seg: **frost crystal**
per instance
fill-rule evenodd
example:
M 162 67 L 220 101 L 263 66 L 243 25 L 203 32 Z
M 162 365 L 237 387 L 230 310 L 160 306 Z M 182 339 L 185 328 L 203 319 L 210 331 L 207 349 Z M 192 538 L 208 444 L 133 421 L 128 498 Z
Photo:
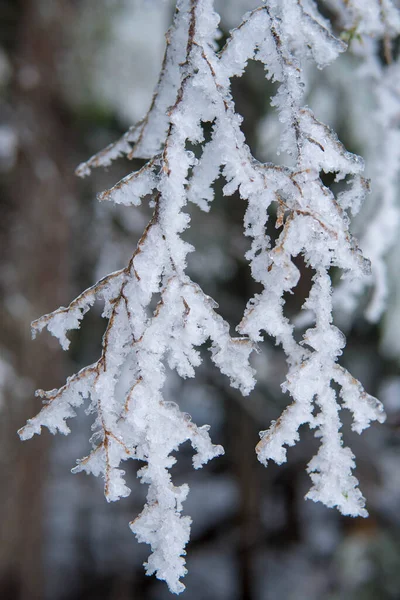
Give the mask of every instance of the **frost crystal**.
M 339 415 L 340 403 L 354 414 L 353 430 L 359 433 L 374 420 L 384 420 L 383 408 L 338 362 L 346 339 L 332 322 L 332 285 L 329 273 L 332 266 L 360 279 L 369 273 L 369 263 L 362 255 L 349 231 L 349 213 L 356 213 L 368 187 L 363 177 L 363 159 L 346 151 L 336 135 L 302 104 L 304 61 L 314 61 L 320 69 L 333 61 L 347 46 L 333 36 L 329 22 L 320 15 L 314 0 L 269 0 L 245 16 L 241 24 L 232 31 L 223 49 L 217 52 L 219 18 L 211 0 L 178 0 L 173 24 L 167 35 L 167 47 L 158 86 L 147 116 L 119 140 L 77 168 L 80 176 L 88 175 L 93 167 L 106 166 L 122 154 L 147 159 L 147 164 L 98 196 L 100 200 L 136 206 L 151 196 L 155 211 L 126 267 L 107 276 L 67 306 L 33 322 L 34 335 L 45 327 L 68 349 L 67 331 L 75 329 L 97 298 L 104 302 L 103 316 L 108 319 L 100 359 L 68 379 L 62 389 L 36 393 L 46 401 L 40 413 L 19 431 L 22 439 L 30 438 L 44 426 L 52 432 L 70 433 L 66 420 L 76 415 L 74 409 L 88 399 L 90 412 L 94 414 L 92 452 L 73 469 L 103 477 L 107 501 L 113 501 L 130 494 L 120 463 L 131 458 L 145 463 L 137 475 L 149 486 L 146 506 L 130 527 L 140 541 L 150 544 L 152 553 L 146 564 L 146 572 L 166 581 L 171 591 L 179 594 L 185 588 L 180 580 L 186 571 L 183 558 L 190 531 L 190 518 L 181 514 L 189 486 L 174 487 L 169 471 L 177 459 L 171 454 L 189 439 L 195 452 L 193 463 L 196 469 L 224 451 L 211 443 L 207 426 L 198 427 L 174 403 L 163 401 L 166 364 L 183 378 L 192 377 L 201 361 L 199 347 L 209 340 L 212 361 L 244 395 L 249 394 L 255 383 L 248 357 L 265 333 L 274 338 L 287 355 L 288 373 L 283 388 L 293 399 L 280 418 L 263 433 L 256 450 L 261 463 L 286 461 L 286 448 L 299 440 L 298 427 L 307 422 L 322 442 L 318 453 L 307 465 L 313 485 L 307 496 L 350 515 L 366 516 L 363 497 L 352 474 L 355 464 L 351 450 L 343 446 Z M 207 212 L 214 197 L 213 184 L 221 173 L 225 180 L 224 195 L 238 193 L 248 204 L 243 225 L 253 244 L 247 255 L 254 279 L 263 286 L 263 291 L 250 300 L 238 329 L 241 337 L 230 337 L 228 324 L 218 315 L 216 303 L 186 274 L 186 255 L 195 249 L 180 237 L 191 221 L 184 209 L 189 200 Z M 283 127 L 281 149 L 291 155 L 291 168 L 256 161 L 246 143 L 231 95 L 231 78 L 241 76 L 250 58 L 265 64 L 266 77 L 279 84 L 273 103 Z M 301 276 L 292 259 L 301 255 L 314 273 L 312 289 L 303 309 L 314 316 L 300 343 L 295 340 L 293 323 L 283 314 L 284 294 L 293 291 Z M 337 182 L 346 178 L 347 188 L 336 197 L 321 179 L 323 173 L 333 173 Z M 265 231 L 272 203 L 276 207 L 278 236 L 274 244 Z M 126 365 L 131 378 L 125 394 L 116 393 L 117 384 Z M 187 148 L 188 143 L 200 145 L 201 153 L 198 159 Z M 211 124 L 211 139 L 204 140 L 203 123 Z M 154 313 L 149 310 L 153 297 L 161 295 Z M 349 3 L 357 12 L 358 3 Z
M 358 77 L 367 81 L 373 91 L 375 104 L 372 125 L 375 129 L 375 135 L 370 136 L 372 141 L 368 154 L 372 179 L 371 194 L 371 203 L 374 217 L 361 225 L 360 246 L 365 256 L 371 260 L 372 270 L 370 277 L 363 280 L 345 281 L 336 290 L 334 303 L 338 310 L 351 317 L 357 307 L 359 299 L 368 286 L 372 286 L 372 295 L 365 312 L 366 318 L 373 323 L 379 321 L 385 308 L 388 295 L 387 268 L 386 263 L 387 255 L 397 240 L 400 221 L 400 211 L 397 198 L 400 173 L 400 129 L 399 125 L 400 103 L 400 59 L 393 60 L 392 51 L 392 41 L 400 34 L 400 11 L 395 2 L 374 0 L 367 2 L 351 0 L 343 11 L 342 19 L 350 31 L 364 42 L 354 49 L 361 59 L 361 67 L 358 73 Z M 379 36 L 383 37 L 384 62 L 377 60 L 377 41 L 365 39 L 365 35 Z M 386 235 L 380 235 L 383 227 Z

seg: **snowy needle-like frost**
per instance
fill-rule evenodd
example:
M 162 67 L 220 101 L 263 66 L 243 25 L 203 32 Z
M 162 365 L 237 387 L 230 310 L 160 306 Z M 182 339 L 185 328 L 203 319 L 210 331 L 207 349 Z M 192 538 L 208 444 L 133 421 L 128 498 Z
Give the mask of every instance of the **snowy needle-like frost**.
M 67 331 L 76 329 L 97 298 L 104 302 L 103 316 L 108 319 L 100 359 L 68 379 L 61 389 L 37 393 L 46 401 L 40 413 L 19 431 L 24 440 L 46 428 L 53 432 L 69 433 L 66 420 L 76 415 L 74 409 L 88 399 L 95 418 L 91 454 L 79 461 L 73 472 L 85 471 L 104 478 L 106 500 L 113 501 L 129 494 L 120 462 L 131 459 L 144 462 L 138 477 L 149 486 L 146 508 L 130 525 L 134 534 L 153 549 L 145 570 L 166 581 L 171 591 L 179 594 L 185 588 L 179 579 L 186 574 L 183 558 L 190 531 L 190 518 L 181 514 L 189 486 L 174 487 L 169 471 L 176 460 L 172 453 L 189 439 L 195 451 L 193 467 L 197 468 L 224 451 L 211 443 L 207 426 L 198 427 L 173 403 L 164 401 L 165 363 L 182 377 L 193 377 L 201 360 L 198 348 L 209 340 L 213 362 L 243 394 L 249 394 L 255 383 L 248 357 L 265 332 L 276 340 L 287 356 L 288 376 L 282 388 L 292 396 L 292 403 L 262 436 L 256 450 L 261 463 L 286 461 L 286 448 L 299 440 L 298 428 L 305 423 L 315 429 L 322 446 L 307 468 L 314 483 L 307 497 L 338 508 L 343 514 L 367 516 L 364 500 L 352 471 L 355 465 L 351 450 L 343 446 L 339 413 L 341 404 L 354 414 L 353 430 L 359 433 L 374 420 L 384 420 L 383 407 L 337 362 L 346 340 L 332 322 L 332 285 L 328 270 L 336 266 L 349 276 L 363 278 L 370 270 L 349 230 L 349 213 L 356 212 L 368 187 L 361 158 L 346 151 L 336 135 L 302 104 L 304 63 L 310 60 L 322 69 L 346 49 L 346 44 L 333 36 L 329 22 L 320 15 L 313 0 L 269 0 L 245 16 L 241 24 L 232 31 L 222 51 L 217 51 L 219 17 L 211 0 L 178 0 L 173 24 L 167 35 L 167 48 L 157 89 L 147 116 L 119 140 L 78 167 L 78 175 L 85 176 L 95 167 L 108 165 L 121 154 L 147 159 L 147 164 L 98 196 L 100 200 L 138 206 L 144 197 L 152 197 L 155 211 L 126 267 L 104 278 L 65 307 L 33 322 L 34 335 L 45 327 L 68 349 Z M 217 306 L 186 273 L 186 255 L 195 249 L 180 237 L 191 221 L 184 209 L 189 200 L 207 212 L 214 197 L 214 182 L 223 174 L 225 196 L 237 191 L 246 202 L 245 234 L 253 239 L 247 256 L 254 279 L 263 286 L 263 291 L 250 300 L 238 329 L 242 337 L 231 338 L 228 325 L 218 313 Z M 231 78 L 241 76 L 250 58 L 264 63 L 267 77 L 279 85 L 273 102 L 283 126 L 281 150 L 291 154 L 292 168 L 256 161 L 246 143 L 231 95 Z M 303 307 L 315 317 L 299 344 L 294 337 L 294 326 L 284 314 L 284 294 L 293 290 L 301 276 L 292 259 L 300 254 L 314 273 L 312 289 Z M 347 190 L 336 197 L 321 179 L 321 173 L 334 173 L 336 181 L 347 179 Z M 272 202 L 277 208 L 276 228 L 282 230 L 274 244 L 265 232 Z M 125 396 L 115 393 L 118 381 L 126 364 L 132 377 Z M 201 153 L 198 159 L 187 148 L 188 143 L 200 145 Z M 211 123 L 211 139 L 204 140 L 203 123 Z M 161 297 L 152 315 L 149 308 L 155 293 Z

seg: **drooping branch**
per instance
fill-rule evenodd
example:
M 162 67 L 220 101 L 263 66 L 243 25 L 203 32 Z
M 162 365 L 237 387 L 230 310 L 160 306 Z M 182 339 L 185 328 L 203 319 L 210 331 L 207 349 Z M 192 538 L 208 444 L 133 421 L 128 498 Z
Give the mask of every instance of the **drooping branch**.
M 202 134 L 200 124 L 207 110 L 208 79 L 204 80 L 202 67 L 216 35 L 217 15 L 210 23 L 211 3 L 190 1 L 180 3 L 164 69 L 179 73 L 180 84 L 168 116 L 168 126 L 161 155 L 158 151 L 141 170 L 130 175 L 110 190 L 100 195 L 100 199 L 138 205 L 143 197 L 152 196 L 155 207 L 152 218 L 146 228 L 128 265 L 123 269 L 106 277 L 71 303 L 40 319 L 33 324 L 34 333 L 46 328 L 59 339 L 63 348 L 68 349 L 67 330 L 78 328 L 82 319 L 97 298 L 104 301 L 103 316 L 109 320 L 103 338 L 101 357 L 97 362 L 69 379 L 61 389 L 39 394 L 47 401 L 41 412 L 19 432 L 24 440 L 39 432 L 42 426 L 68 434 L 67 419 L 75 415 L 74 408 L 90 397 L 89 411 L 95 415 L 91 454 L 79 461 L 73 472 L 85 471 L 104 478 L 104 489 L 108 502 L 130 494 L 120 462 L 130 459 L 143 461 L 147 465 L 138 472 L 141 480 L 149 485 L 147 507 L 131 525 L 139 540 L 151 544 L 153 554 L 146 565 L 147 572 L 167 581 L 171 591 L 178 593 L 185 588 L 179 580 L 186 572 L 182 555 L 189 537 L 190 519 L 181 515 L 182 503 L 189 491 L 186 485 L 174 487 L 168 470 L 177 460 L 170 454 L 188 439 L 196 452 L 193 462 L 196 469 L 224 450 L 210 442 L 207 426 L 197 427 L 172 403 L 163 401 L 162 390 L 165 379 L 165 362 L 183 377 L 192 377 L 201 360 L 198 349 L 209 339 L 212 360 L 231 380 L 232 384 L 247 395 L 254 385 L 253 371 L 247 362 L 254 345 L 246 338 L 231 338 L 228 325 L 216 312 L 216 305 L 185 273 L 187 253 L 194 249 L 180 237 L 189 224 L 189 217 L 183 211 L 187 201 L 187 178 L 194 161 L 194 155 L 186 149 L 186 143 L 199 141 Z M 125 365 L 129 365 L 130 382 L 125 395 L 118 394 L 117 385 Z M 173 45 L 181 45 L 183 30 L 187 35 L 185 61 L 174 51 L 172 64 L 168 57 Z M 155 293 L 161 298 L 153 314 L 148 310 Z M 157 118 L 152 111 L 161 111 L 155 98 L 147 123 Z M 164 127 L 162 119 L 156 126 L 157 135 L 161 135 Z M 166 102 L 164 83 L 158 91 Z M 174 536 L 174 543 L 164 533 L 165 528 Z
M 303 106 L 305 61 L 314 60 L 320 69 L 334 60 L 347 46 L 335 37 L 311 0 L 269 0 L 246 16 L 219 53 L 215 50 L 219 19 L 210 0 L 178 0 L 173 24 L 167 35 L 167 47 L 157 90 L 147 116 L 120 140 L 78 167 L 78 174 L 87 175 L 93 167 L 105 166 L 122 154 L 148 160 L 144 166 L 99 195 L 99 199 L 137 207 L 145 197 L 151 199 L 154 212 L 127 266 L 100 281 L 69 304 L 33 322 L 34 335 L 46 328 L 59 339 L 63 348 L 68 349 L 67 331 L 76 329 L 97 298 L 103 301 L 106 324 L 99 361 L 69 378 L 61 389 L 38 393 L 46 401 L 42 411 L 19 432 L 24 440 L 39 432 L 42 426 L 68 434 L 66 420 L 75 415 L 74 409 L 89 399 L 89 412 L 94 413 L 92 452 L 73 469 L 103 477 L 106 498 L 111 502 L 130 493 L 120 463 L 131 458 L 145 463 L 137 475 L 149 486 L 145 509 L 130 525 L 139 540 L 151 545 L 152 553 L 146 565 L 146 572 L 166 581 L 171 591 L 178 593 L 185 589 L 180 579 L 186 572 L 183 557 L 190 530 L 190 518 L 181 515 L 188 485 L 173 486 L 169 470 L 177 460 L 172 454 L 188 439 L 195 451 L 193 465 L 196 469 L 224 451 L 211 443 L 207 426 L 197 427 L 176 405 L 163 399 L 167 365 L 184 378 L 193 376 L 201 361 L 199 349 L 208 341 L 213 362 L 245 396 L 254 386 L 254 372 L 249 363 L 250 354 L 265 333 L 281 345 L 287 357 L 288 373 L 283 388 L 294 400 L 265 433 L 256 449 L 261 462 L 286 460 L 286 448 L 299 440 L 298 428 L 306 422 L 321 439 L 320 450 L 307 466 L 313 483 L 308 497 L 338 508 L 345 514 L 366 516 L 364 501 L 353 473 L 354 456 L 343 446 L 339 416 L 340 402 L 354 414 L 353 430 L 359 433 L 373 420 L 383 421 L 383 409 L 338 362 L 346 340 L 332 321 L 332 285 L 329 272 L 333 266 L 353 277 L 364 277 L 370 268 L 349 231 L 350 214 L 358 209 L 368 187 L 363 175 L 363 160 L 347 151 L 331 129 L 319 121 L 309 108 Z M 250 300 L 238 329 L 240 337 L 230 337 L 229 326 L 217 312 L 217 306 L 186 273 L 186 256 L 195 249 L 181 238 L 191 221 L 185 209 L 188 200 L 208 212 L 214 196 L 214 184 L 221 173 L 225 181 L 224 195 L 238 194 L 246 201 L 245 234 L 253 239 L 247 255 L 253 278 L 263 286 L 262 292 Z M 272 102 L 282 124 L 281 149 L 291 155 L 292 165 L 287 167 L 256 161 L 247 145 L 231 94 L 231 79 L 242 75 L 249 59 L 263 63 L 267 77 L 279 85 Z M 300 343 L 294 337 L 294 324 L 284 313 L 285 294 L 293 292 L 301 276 L 292 259 L 300 255 L 314 273 L 313 286 L 303 308 L 314 316 Z M 347 180 L 349 187 L 337 196 L 323 182 L 322 173 L 334 173 L 336 181 Z M 273 204 L 277 210 L 276 228 L 281 230 L 274 244 L 265 231 Z M 123 372 L 130 378 L 122 394 L 118 388 Z M 203 124 L 211 123 L 211 137 L 205 141 Z M 186 148 L 190 144 L 199 147 L 198 157 Z M 154 311 L 150 308 L 155 299 L 159 301 Z

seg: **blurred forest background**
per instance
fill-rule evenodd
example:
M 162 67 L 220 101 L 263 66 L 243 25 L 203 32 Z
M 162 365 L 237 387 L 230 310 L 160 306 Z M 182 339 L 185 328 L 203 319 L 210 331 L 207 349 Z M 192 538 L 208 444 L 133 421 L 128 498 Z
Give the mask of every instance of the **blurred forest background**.
M 148 207 L 123 209 L 98 203 L 95 196 L 141 164 L 122 159 L 105 171 L 95 171 L 90 179 L 80 180 L 73 175 L 76 165 L 112 141 L 146 112 L 157 78 L 164 48 L 164 33 L 172 18 L 171 1 L 115 0 L 0 0 L 0 599 L 5 600 L 162 600 L 170 597 L 166 585 L 145 576 L 142 564 L 149 552 L 129 531 L 128 524 L 141 510 L 146 490 L 135 480 L 135 465 L 126 465 L 132 496 L 108 506 L 99 480 L 69 473 L 77 458 L 88 454 L 91 419 L 82 410 L 71 424 L 73 433 L 65 438 L 44 434 L 23 445 L 15 431 L 40 409 L 34 389 L 59 387 L 67 376 L 98 358 L 104 325 L 99 311 L 88 314 L 67 355 L 47 333 L 32 343 L 29 322 L 67 302 L 106 273 L 125 265 L 150 215 Z M 193 518 L 192 540 L 188 548 L 187 598 L 191 600 L 400 600 L 400 341 L 399 246 L 389 256 L 390 289 L 389 310 L 379 325 L 370 325 L 363 317 L 363 306 L 346 320 L 338 313 L 338 323 L 345 331 L 349 341 L 343 360 L 368 391 L 384 401 L 389 419 L 358 436 L 345 427 L 344 437 L 357 456 L 358 475 L 370 515 L 368 520 L 345 518 L 334 511 L 302 499 L 310 484 L 305 469 L 318 444 L 309 430 L 303 430 L 301 443 L 289 450 L 287 465 L 262 467 L 253 451 L 260 431 L 280 414 L 287 401 L 279 388 L 286 375 L 282 351 L 267 340 L 255 361 L 259 385 L 249 398 L 242 399 L 212 367 L 206 356 L 195 381 L 169 377 L 168 394 L 199 423 L 210 423 L 213 442 L 224 444 L 226 454 L 194 474 L 189 450 L 184 448 L 173 474 L 177 482 L 187 481 L 192 489 L 184 508 Z M 191 275 L 220 303 L 221 313 L 233 326 L 239 322 L 247 300 L 255 290 L 244 255 L 249 245 L 242 232 L 243 204 L 238 198 L 223 198 L 218 184 L 217 197 L 209 215 L 192 208 L 192 228 L 188 236 L 198 251 L 190 256 Z M 375 98 L 370 86 L 357 75 L 360 60 L 348 53 L 324 72 L 310 72 L 306 100 L 320 118 L 336 129 L 349 150 L 367 157 L 367 172 L 373 172 L 372 151 L 380 133 L 368 115 Z M 260 160 L 276 160 L 278 122 L 269 105 L 273 87 L 265 80 L 262 65 L 250 63 L 243 78 L 234 83 L 235 99 L 247 140 Z M 259 3 L 249 0 L 219 1 L 224 35 L 238 22 L 242 13 Z M 297 313 L 308 290 L 302 284 L 288 300 L 288 312 Z M 366 216 L 375 217 L 372 204 Z M 355 225 L 362 232 L 362 218 Z

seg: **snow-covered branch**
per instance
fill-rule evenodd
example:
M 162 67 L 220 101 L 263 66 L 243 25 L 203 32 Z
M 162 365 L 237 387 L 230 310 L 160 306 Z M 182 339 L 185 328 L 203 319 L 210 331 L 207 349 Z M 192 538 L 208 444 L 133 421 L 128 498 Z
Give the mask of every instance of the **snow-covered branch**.
M 89 411 L 94 414 L 92 452 L 75 467 L 74 472 L 84 471 L 104 478 L 106 499 L 112 501 L 129 494 L 120 463 L 131 458 L 145 463 L 138 475 L 149 487 L 145 509 L 130 525 L 139 540 L 150 544 L 153 551 L 146 565 L 147 572 L 165 580 L 172 592 L 179 593 L 185 588 L 179 579 L 186 573 L 183 556 L 190 529 L 190 518 L 180 514 L 189 486 L 174 487 L 169 471 L 176 460 L 172 453 L 188 439 L 196 452 L 192 463 L 196 469 L 224 451 L 211 443 L 207 426 L 198 427 L 173 403 L 164 401 L 165 364 L 184 378 L 193 376 L 201 361 L 199 348 L 209 340 L 212 361 L 245 396 L 250 393 L 255 383 L 248 357 L 266 332 L 280 344 L 287 357 L 288 375 L 282 389 L 290 394 L 293 402 L 262 436 L 256 450 L 261 463 L 286 461 L 286 448 L 299 440 L 298 428 L 306 422 L 321 440 L 320 450 L 307 466 L 313 485 L 307 497 L 338 508 L 344 514 L 367 516 L 364 500 L 352 471 L 355 465 L 351 450 L 343 446 L 339 411 L 342 406 L 353 412 L 353 429 L 359 433 L 373 420 L 384 421 L 383 407 L 338 362 L 346 339 L 333 323 L 331 268 L 336 266 L 350 278 L 364 278 L 369 272 L 369 262 L 363 256 L 349 230 L 350 215 L 357 212 L 368 187 L 361 158 L 346 151 L 336 134 L 319 120 L 303 102 L 305 61 L 314 61 L 319 69 L 329 64 L 347 49 L 345 43 L 334 37 L 329 22 L 320 15 L 313 0 L 269 0 L 245 16 L 221 50 L 217 51 L 219 17 L 211 0 L 178 0 L 173 24 L 167 35 L 167 47 L 158 86 L 147 116 L 119 140 L 78 167 L 78 175 L 88 175 L 93 167 L 106 166 L 121 154 L 144 158 L 149 162 L 100 195 L 98 199 L 136 206 L 150 197 L 155 211 L 126 267 L 107 276 L 74 301 L 33 323 L 34 334 L 46 328 L 68 349 L 67 331 L 76 329 L 97 298 L 104 302 L 103 316 L 108 320 L 99 360 L 68 379 L 62 389 L 38 393 L 45 401 L 41 412 L 19 431 L 24 440 L 46 428 L 68 434 L 67 420 L 75 415 L 74 409 L 89 398 Z M 214 197 L 214 183 L 221 173 L 225 180 L 224 194 L 229 196 L 236 192 L 246 201 L 245 234 L 253 240 L 247 256 L 254 279 L 263 286 L 263 291 L 250 300 L 238 329 L 241 337 L 230 337 L 229 326 L 217 312 L 217 304 L 186 274 L 186 256 L 195 249 L 181 238 L 191 221 L 184 209 L 189 200 L 207 212 Z M 283 127 L 280 149 L 291 155 L 291 167 L 258 162 L 252 155 L 240 127 L 242 119 L 235 109 L 231 93 L 231 78 L 241 76 L 251 58 L 264 64 L 267 77 L 279 85 L 273 103 Z M 300 342 L 295 340 L 293 324 L 284 313 L 285 294 L 293 291 L 302 275 L 292 260 L 300 254 L 314 273 L 312 288 L 303 308 L 315 316 Z M 323 173 L 333 173 L 336 181 L 345 180 L 349 186 L 337 196 L 323 182 Z M 278 236 L 274 243 L 265 232 L 272 205 L 276 208 Z M 126 365 L 131 378 L 123 394 L 116 388 Z M 205 140 L 203 126 L 211 123 L 211 137 Z M 189 143 L 199 148 L 198 159 L 187 147 Z M 151 311 L 152 302 L 159 298 L 155 311 Z
M 372 182 L 371 210 L 374 214 L 374 218 L 364 220 L 360 237 L 360 246 L 365 256 L 371 260 L 372 270 L 370 277 L 356 281 L 345 281 L 337 288 L 334 305 L 343 313 L 351 316 L 356 310 L 360 298 L 368 287 L 372 288 L 371 298 L 365 312 L 366 318 L 373 323 L 379 321 L 385 308 L 389 291 L 386 262 L 388 254 L 397 239 L 400 220 L 400 209 L 398 199 L 398 186 L 400 179 L 400 90 L 399 83 L 400 65 L 399 58 L 393 59 L 393 40 L 400 34 L 400 8 L 398 2 L 375 0 L 366 3 L 350 0 L 342 12 L 342 21 L 355 39 L 352 43 L 352 48 L 361 60 L 357 75 L 360 80 L 365 80 L 373 91 L 374 108 L 371 120 L 377 135 L 370 135 L 370 148 L 367 148 L 367 156 Z M 378 49 L 379 40 L 383 41 L 384 61 L 380 60 Z

